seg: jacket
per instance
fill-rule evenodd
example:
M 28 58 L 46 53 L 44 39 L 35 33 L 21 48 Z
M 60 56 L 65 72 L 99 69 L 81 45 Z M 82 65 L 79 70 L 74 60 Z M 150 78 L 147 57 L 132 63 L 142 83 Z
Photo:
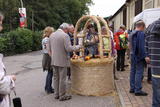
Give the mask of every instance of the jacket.
M 126 37 L 127 40 L 128 38 L 128 34 L 126 32 L 122 31 L 119 31 L 115 33 L 114 36 L 114 41 L 116 45 L 115 44 L 115 49 L 118 50 L 122 50 L 122 48 L 120 48 L 120 42 L 119 37 L 120 35 L 125 33 Z
M 51 53 L 51 64 L 52 66 L 65 67 L 69 67 L 70 65 L 70 57 L 68 56 L 68 52 L 71 52 L 76 51 L 80 49 L 80 46 L 72 46 L 71 43 L 70 38 L 63 30 L 59 29 L 56 32 L 52 33 L 50 37 L 49 38 L 49 50 Z
M 156 21 L 151 24 L 146 30 L 145 45 L 146 55 L 151 58 L 150 66 L 152 70 L 152 76 L 154 75 L 158 75 L 160 79 L 160 19 Z
M 133 33 L 131 37 L 132 37 L 131 44 L 132 53 L 134 61 L 135 64 L 141 61 L 145 61 L 144 60 L 146 56 L 145 51 L 145 46 L 144 48 L 145 44 L 145 33 L 142 31 L 137 31 Z
M 1 55 L 0 53 L 0 94 L 2 99 L 1 99 L 0 103 L 0 107 L 10 107 L 10 104 L 9 95 L 14 87 L 14 85 L 15 87 L 14 82 L 10 76 L 6 76 L 5 67 L 2 61 L 3 57 L 2 53 Z

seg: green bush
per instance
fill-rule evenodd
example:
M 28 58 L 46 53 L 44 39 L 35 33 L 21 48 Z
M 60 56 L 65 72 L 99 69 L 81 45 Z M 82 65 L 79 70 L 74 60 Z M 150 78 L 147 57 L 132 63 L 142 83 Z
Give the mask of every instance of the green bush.
M 39 32 L 37 31 L 33 33 L 32 38 L 33 38 L 32 51 L 40 50 L 41 48 L 41 44 L 42 36 L 42 32 Z
M 0 37 L 0 52 L 5 52 L 5 51 L 7 47 L 7 43 L 6 45 L 7 41 L 6 43 L 7 39 L 3 37 Z
M 24 53 L 29 51 L 33 51 L 40 50 L 41 48 L 41 32 L 34 32 L 28 29 L 17 28 L 16 30 L 8 32 L 4 34 L 5 36 L 0 37 L 0 52 L 2 52 L 7 55 L 10 55 Z

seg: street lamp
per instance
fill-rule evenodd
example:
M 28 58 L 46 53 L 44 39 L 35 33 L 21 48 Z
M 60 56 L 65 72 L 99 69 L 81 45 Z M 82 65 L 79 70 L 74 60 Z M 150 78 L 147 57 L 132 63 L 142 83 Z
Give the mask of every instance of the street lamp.
M 20 0 L 21 4 L 22 9 L 23 7 L 23 2 L 24 1 Z

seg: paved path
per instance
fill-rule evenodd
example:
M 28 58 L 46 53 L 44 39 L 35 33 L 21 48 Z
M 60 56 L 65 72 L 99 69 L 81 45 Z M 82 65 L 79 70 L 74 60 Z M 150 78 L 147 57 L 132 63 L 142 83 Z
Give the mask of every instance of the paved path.
M 7 57 L 5 57 L 4 61 L 9 75 L 10 74 L 17 74 L 16 88 L 18 96 L 20 96 L 22 99 L 23 107 L 120 107 L 119 102 L 117 98 L 117 96 L 96 97 L 89 97 L 83 96 L 73 95 L 73 99 L 69 101 L 64 102 L 60 102 L 54 99 L 54 94 L 48 95 L 44 92 L 44 85 L 46 73 L 44 72 L 42 72 L 41 64 L 41 60 L 42 56 L 40 52 L 33 52 L 31 53 Z
M 148 84 L 146 78 L 147 80 L 146 76 L 147 72 L 145 72 L 145 77 L 143 81 L 143 90 L 149 94 L 148 96 L 142 96 L 144 97 L 140 96 L 142 97 L 138 96 L 133 95 L 135 94 L 130 94 L 129 91 L 129 67 L 128 70 L 124 72 L 116 72 L 117 76 L 120 79 L 116 81 L 115 81 L 117 88 L 120 99 L 123 106 L 124 107 L 151 107 L 152 93 L 152 91 L 151 84 Z

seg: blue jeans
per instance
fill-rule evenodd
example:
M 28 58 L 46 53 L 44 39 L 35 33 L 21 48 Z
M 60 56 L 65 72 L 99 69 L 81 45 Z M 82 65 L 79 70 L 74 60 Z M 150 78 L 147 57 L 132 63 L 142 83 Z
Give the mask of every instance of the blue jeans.
M 46 79 L 45 90 L 49 92 L 53 90 L 52 85 L 52 80 L 53 74 L 53 70 L 49 71 L 48 72 L 48 73 L 46 77 Z
M 137 93 L 141 92 L 142 86 L 142 81 L 144 69 L 144 61 L 141 61 L 136 64 L 135 64 L 133 60 L 133 56 L 131 54 L 131 64 L 130 79 L 130 90 L 135 91 L 133 92 Z
M 156 78 L 152 77 L 152 84 L 153 94 L 152 103 L 152 107 L 160 107 L 160 78 Z

